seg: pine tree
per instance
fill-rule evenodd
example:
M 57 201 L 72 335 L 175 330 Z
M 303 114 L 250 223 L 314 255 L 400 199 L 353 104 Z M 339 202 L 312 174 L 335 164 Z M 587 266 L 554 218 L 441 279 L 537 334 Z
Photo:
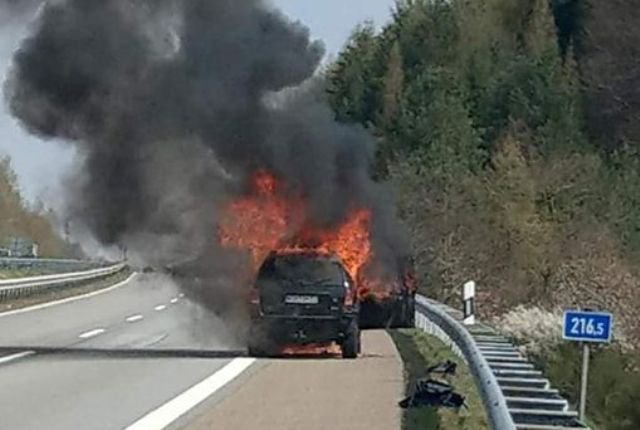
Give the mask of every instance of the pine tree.
M 396 42 L 393 46 L 389 58 L 387 70 L 384 81 L 384 92 L 383 119 L 386 126 L 389 127 L 397 120 L 400 110 L 401 99 L 403 95 L 404 87 L 404 75 L 402 54 L 400 49 L 400 45 Z
M 530 14 L 527 25 L 525 39 L 528 52 L 535 58 L 543 59 L 548 58 L 555 62 L 559 57 L 559 50 L 557 30 L 552 12 L 549 6 L 548 0 L 533 0 Z
M 640 71 L 638 64 L 640 56 L 640 8 L 635 0 L 583 0 L 586 5 L 584 15 L 582 33 L 584 37 L 580 46 L 578 59 L 585 87 L 588 102 L 586 106 L 590 134 L 599 144 L 610 152 L 625 146 L 640 146 Z
M 372 81 L 372 63 L 376 45 L 375 31 L 372 23 L 368 22 L 356 29 L 352 34 L 344 50 L 328 72 L 328 91 L 331 103 L 336 113 L 338 120 L 348 122 L 356 122 L 367 124 L 373 121 L 377 107 L 375 101 L 375 87 Z

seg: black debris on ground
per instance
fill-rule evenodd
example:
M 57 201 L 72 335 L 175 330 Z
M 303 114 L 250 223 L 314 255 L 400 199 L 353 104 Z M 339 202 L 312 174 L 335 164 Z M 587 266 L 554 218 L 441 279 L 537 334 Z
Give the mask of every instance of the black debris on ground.
M 457 409 L 465 406 L 465 397 L 455 392 L 453 386 L 447 382 L 443 381 L 439 381 L 431 378 L 426 378 L 417 381 L 413 394 L 399 402 L 399 406 L 404 409 L 414 407 L 428 406 L 437 407 L 445 407 Z M 454 362 L 449 360 L 427 368 L 427 374 L 440 374 L 444 376 L 455 375 L 457 366 Z

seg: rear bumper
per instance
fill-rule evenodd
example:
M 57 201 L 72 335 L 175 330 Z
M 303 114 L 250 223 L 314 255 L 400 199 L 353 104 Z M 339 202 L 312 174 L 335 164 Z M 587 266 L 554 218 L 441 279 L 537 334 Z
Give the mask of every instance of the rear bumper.
M 357 314 L 346 314 L 339 317 L 308 316 L 300 317 L 279 316 L 271 315 L 262 315 L 252 318 L 251 337 L 256 338 L 268 339 L 273 342 L 280 344 L 298 344 L 302 345 L 309 344 L 336 342 L 340 342 L 344 337 L 350 325 L 357 320 Z

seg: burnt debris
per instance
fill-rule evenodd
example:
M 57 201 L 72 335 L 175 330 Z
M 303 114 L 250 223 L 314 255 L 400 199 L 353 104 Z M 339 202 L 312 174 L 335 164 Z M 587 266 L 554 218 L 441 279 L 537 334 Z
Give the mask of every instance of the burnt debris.
M 399 402 L 399 406 L 404 409 L 424 406 L 437 407 L 444 407 L 458 409 L 462 407 L 466 408 L 465 397 L 460 394 L 455 392 L 454 388 L 451 384 L 444 380 L 433 379 L 429 377 L 417 381 L 413 393 L 409 396 Z M 455 376 L 457 367 L 456 363 L 449 360 L 445 362 L 441 362 L 427 368 L 426 372 L 428 375 L 437 374 L 443 377 Z

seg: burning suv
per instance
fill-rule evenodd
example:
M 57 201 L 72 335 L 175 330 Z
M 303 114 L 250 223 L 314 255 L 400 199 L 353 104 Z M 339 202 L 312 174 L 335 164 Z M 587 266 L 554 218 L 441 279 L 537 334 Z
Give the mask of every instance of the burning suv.
M 360 318 L 360 328 L 414 328 L 415 312 L 415 297 L 417 290 L 417 285 L 415 279 L 413 259 L 407 257 L 398 259 L 396 278 L 387 285 L 383 294 L 370 292 L 364 287 L 360 292 L 361 309 Z
M 269 255 L 259 269 L 250 299 L 251 315 L 251 323 L 249 337 L 249 353 L 254 356 L 262 356 L 274 354 L 282 347 L 292 345 L 312 345 L 337 343 L 341 348 L 343 358 L 356 359 L 360 349 L 360 334 L 358 322 L 359 306 L 355 284 L 339 259 L 333 256 L 313 252 L 275 253 Z

